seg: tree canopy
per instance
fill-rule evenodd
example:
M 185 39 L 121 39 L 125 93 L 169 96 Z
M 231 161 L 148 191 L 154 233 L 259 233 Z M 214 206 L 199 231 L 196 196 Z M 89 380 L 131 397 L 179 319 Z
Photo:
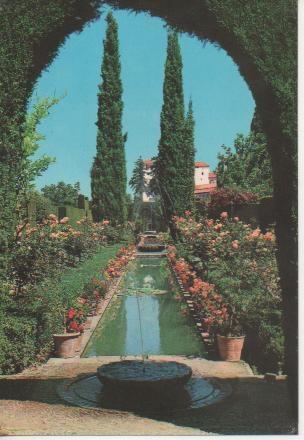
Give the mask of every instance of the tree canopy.
M 141 156 L 136 160 L 135 164 L 129 184 L 132 189 L 136 195 L 137 195 L 141 194 L 144 188 L 144 162 Z
M 61 181 L 56 184 L 47 185 L 42 188 L 41 191 L 44 197 L 52 201 L 55 205 L 59 206 L 62 205 L 66 205 L 77 206 L 78 197 L 80 190 L 80 185 L 78 181 L 74 184 L 67 184 Z
M 231 147 L 222 146 L 223 152 L 218 155 L 219 162 L 216 170 L 218 186 L 236 189 L 243 191 L 249 191 L 262 197 L 272 195 L 273 188 L 272 179 L 272 172 L 270 158 L 267 148 L 266 138 L 262 131 L 261 125 L 256 111 L 251 126 L 251 133 L 247 136 L 239 134 L 234 141 L 234 152 Z

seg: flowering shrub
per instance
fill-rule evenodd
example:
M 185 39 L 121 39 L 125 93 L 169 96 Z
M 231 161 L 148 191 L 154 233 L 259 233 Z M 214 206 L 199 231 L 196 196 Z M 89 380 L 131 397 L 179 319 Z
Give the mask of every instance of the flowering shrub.
M 231 188 L 221 188 L 211 193 L 210 205 L 216 207 L 220 207 L 224 205 L 228 206 L 231 204 L 229 203 L 240 204 L 238 205 L 254 202 L 258 200 L 257 195 L 248 191 L 243 191 L 241 192 Z
M 45 278 L 57 272 L 61 272 L 64 267 L 74 266 L 80 261 L 86 258 L 97 250 L 100 246 L 114 242 L 121 236 L 119 232 L 114 240 L 113 235 L 113 229 L 110 225 L 108 220 L 105 220 L 101 223 L 93 223 L 85 219 L 78 221 L 77 224 L 78 229 L 74 229 L 69 223 L 68 217 L 65 217 L 59 221 L 55 215 L 50 214 L 48 218 L 41 223 L 32 228 L 29 224 L 19 225 L 16 232 L 16 240 L 12 254 L 11 269 L 11 277 L 14 282 L 16 290 L 19 294 L 31 285 L 36 284 Z
M 101 272 L 99 276 L 101 279 L 94 277 L 84 286 L 84 291 L 81 297 L 77 297 L 72 303 L 72 305 L 65 309 L 64 322 L 64 332 L 83 332 L 84 328 L 84 324 L 89 313 L 96 314 L 95 309 L 97 304 L 105 295 L 108 285 L 107 280 L 121 276 L 124 268 L 130 260 L 134 259 L 135 247 L 136 246 L 130 245 L 129 246 L 120 248 L 114 259 L 109 260 L 107 267 L 103 270 Z
M 224 303 L 223 298 L 217 291 L 214 285 L 202 280 L 193 269 L 191 265 L 182 258 L 177 258 L 177 252 L 174 246 L 169 247 L 168 257 L 171 262 L 172 266 L 180 279 L 184 287 L 192 296 L 196 313 L 201 318 L 201 322 L 204 330 L 209 332 L 213 329 L 223 324 L 228 320 L 228 312 L 227 305 Z
M 226 188 L 220 188 L 210 193 L 210 197 L 207 199 L 202 199 L 196 200 L 196 208 L 197 214 L 201 217 L 207 217 L 218 218 L 221 212 L 226 211 L 232 215 L 232 212 L 236 209 L 242 206 L 246 206 L 257 203 L 259 199 L 258 195 L 248 191 L 240 191 L 236 189 L 230 188 L 224 187 Z
M 210 324 L 210 329 L 225 334 L 235 334 L 246 333 L 251 341 L 250 351 L 254 358 L 255 363 L 263 368 L 267 366 L 275 369 L 282 360 L 283 352 L 283 340 L 281 322 L 281 296 L 276 258 L 276 245 L 274 231 L 269 231 L 263 234 L 259 228 L 253 228 L 249 225 L 242 222 L 236 217 L 230 219 L 227 212 L 222 212 L 217 220 L 204 218 L 199 222 L 194 219 L 190 213 L 185 213 L 185 217 L 175 217 L 174 219 L 181 241 L 177 247 L 179 255 L 185 259 L 174 265 L 177 271 L 182 270 L 182 279 L 191 294 L 195 294 L 197 289 L 204 297 L 204 289 L 211 289 L 222 296 L 222 307 L 225 313 L 221 316 L 215 304 L 211 306 L 211 314 L 204 322 Z M 210 308 L 208 302 L 205 307 L 202 300 L 203 313 L 210 314 Z M 195 281 L 192 266 L 201 278 Z M 215 319 L 218 313 L 222 320 Z M 172 250 L 168 256 L 172 259 Z M 210 283 L 208 287 L 203 282 Z M 189 289 L 189 280 L 192 285 Z
M 83 297 L 84 297 L 91 303 L 95 303 L 105 296 L 106 291 L 107 287 L 107 283 L 106 280 L 102 280 L 98 278 L 94 277 L 89 281 L 89 282 L 85 284 Z
M 258 199 L 257 195 L 247 191 L 243 191 L 241 192 L 231 188 L 222 188 L 214 191 L 210 194 L 210 200 L 207 207 L 209 215 L 213 217 L 217 217 L 222 210 L 227 210 L 231 209 L 231 205 L 236 206 L 240 206 L 245 204 L 257 202 Z
M 85 312 L 83 307 L 71 307 L 68 311 L 66 315 L 65 324 L 66 324 L 65 329 L 65 331 L 69 333 L 78 332 L 82 333 L 84 330 L 84 323 L 87 315 Z
M 117 255 L 115 259 L 109 261 L 108 267 L 107 268 L 104 272 L 105 277 L 109 279 L 121 276 L 123 268 L 127 265 L 130 260 L 135 258 L 134 254 L 135 248 L 134 246 L 130 245 L 129 247 L 125 247 L 121 248 Z
M 100 262 L 103 268 L 119 248 L 115 243 L 121 239 L 127 241 L 130 237 L 123 227 L 118 227 L 116 232 L 108 221 L 93 223 L 83 219 L 73 229 L 67 217 L 60 220 L 53 214 L 46 219 L 34 226 L 23 224 L 18 226 L 11 256 L 9 277 L 6 286 L 2 285 L 0 289 L 1 294 L 0 317 L 2 323 L 0 335 L 0 373 L 4 374 L 19 371 L 36 361 L 47 358 L 52 347 L 52 334 L 65 331 L 80 331 L 88 313 L 93 312 L 97 302 L 104 296 L 106 284 L 106 273 L 102 282 L 95 279 L 91 280 L 92 290 L 87 286 L 92 273 L 96 273 L 97 268 L 96 263 Z M 76 310 L 75 317 L 71 318 L 70 309 Z M 124 254 L 120 253 L 119 258 Z

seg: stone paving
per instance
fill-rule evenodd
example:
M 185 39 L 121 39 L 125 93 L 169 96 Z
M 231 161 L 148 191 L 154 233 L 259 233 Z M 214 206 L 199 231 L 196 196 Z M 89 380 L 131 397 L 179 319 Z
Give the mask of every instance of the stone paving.
M 243 362 L 227 362 L 177 356 L 151 356 L 150 359 L 174 360 L 185 363 L 191 367 L 195 375 L 214 378 L 229 382 L 233 388 L 233 395 L 224 402 L 199 411 L 190 412 L 186 414 L 150 418 L 122 411 L 85 409 L 71 406 L 58 397 L 56 389 L 63 379 L 74 378 L 96 372 L 97 367 L 105 363 L 120 360 L 115 356 L 103 356 L 103 357 L 76 359 L 51 359 L 44 365 L 28 369 L 17 375 L 3 376 L 0 380 L 0 390 L 2 397 L 0 401 L 0 434 L 47 435 L 180 435 L 241 434 L 289 434 L 297 431 L 289 412 L 289 402 L 285 377 L 278 377 L 275 382 L 269 383 L 260 376 L 254 376 L 248 365 Z

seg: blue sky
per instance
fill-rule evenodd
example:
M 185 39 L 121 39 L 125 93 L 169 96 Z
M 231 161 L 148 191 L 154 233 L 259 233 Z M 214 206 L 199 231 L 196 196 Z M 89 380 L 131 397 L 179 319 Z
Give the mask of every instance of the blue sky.
M 80 182 L 82 194 L 90 196 L 90 171 L 96 147 L 97 88 L 100 81 L 100 71 L 103 49 L 102 43 L 105 32 L 105 13 L 99 20 L 89 25 L 79 34 L 72 34 L 61 48 L 57 57 L 37 82 L 30 105 L 39 97 L 67 95 L 52 110 L 50 116 L 41 123 L 39 130 L 47 138 L 42 143 L 39 152 L 55 156 L 57 161 L 37 180 L 37 188 L 63 180 L 67 183 Z M 248 133 L 254 109 L 254 101 L 246 83 L 240 75 L 237 67 L 225 51 L 210 44 L 205 45 L 196 38 L 181 33 L 180 39 L 184 68 L 184 90 L 186 104 L 192 96 L 196 126 L 195 131 L 196 159 L 205 161 L 214 169 L 217 163 L 217 155 L 222 144 L 231 145 L 237 133 Z M 124 131 L 129 133 L 126 148 L 127 171 L 129 180 L 135 160 L 139 157 L 148 158 L 157 154 L 157 146 L 160 134 L 160 114 L 162 103 L 162 90 L 167 39 L 167 32 L 162 20 L 143 14 L 136 15 L 126 11 L 115 11 L 114 15 L 118 22 L 119 30 L 122 71 L 124 110 L 123 123 Z

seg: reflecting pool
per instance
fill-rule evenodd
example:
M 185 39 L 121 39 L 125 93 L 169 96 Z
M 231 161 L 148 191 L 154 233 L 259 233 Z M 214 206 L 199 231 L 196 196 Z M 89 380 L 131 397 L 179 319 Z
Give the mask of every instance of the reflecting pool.
M 205 356 L 206 352 L 200 337 L 196 331 L 195 326 L 190 317 L 184 316 L 181 312 L 182 304 L 175 297 L 179 290 L 173 278 L 165 258 L 140 258 L 129 264 L 128 269 L 120 286 L 118 294 L 114 296 L 104 315 L 95 330 L 82 356 L 86 357 L 108 355 L 139 355 L 144 354 L 148 355 L 155 354 Z

